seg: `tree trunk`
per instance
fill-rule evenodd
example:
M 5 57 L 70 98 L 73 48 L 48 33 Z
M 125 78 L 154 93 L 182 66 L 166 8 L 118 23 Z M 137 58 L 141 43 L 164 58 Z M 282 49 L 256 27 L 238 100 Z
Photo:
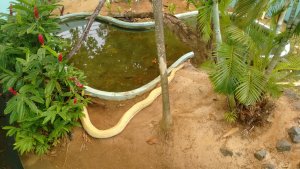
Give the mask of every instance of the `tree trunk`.
M 280 57 L 282 50 L 286 45 L 288 41 L 292 35 L 300 21 L 300 12 L 298 13 L 296 17 L 295 18 L 297 8 L 299 3 L 299 0 L 295 0 L 291 12 L 290 16 L 288 20 L 287 27 L 286 31 L 287 31 L 286 35 L 282 38 L 278 46 L 275 50 L 274 56 L 273 57 L 266 71 L 267 79 L 268 79 L 273 70 L 276 66 L 280 59 Z
M 197 66 L 203 63 L 208 57 L 210 49 L 210 45 L 205 42 L 201 40 L 201 35 L 199 31 L 196 31 L 192 29 L 179 19 L 176 17 L 172 15 L 168 14 L 164 14 L 164 23 L 181 41 L 182 42 L 191 48 L 195 55 L 193 59 L 192 58 L 192 63 Z
M 222 37 L 220 27 L 219 12 L 218 4 L 218 0 L 213 0 L 213 12 L 212 17 L 213 27 L 216 38 L 217 49 L 219 49 L 220 46 L 222 42 Z
M 290 3 L 290 0 L 287 0 L 285 3 L 285 10 L 282 12 L 281 13 L 278 20 L 276 28 L 276 33 L 279 34 L 281 30 L 283 22 L 284 22 L 284 18 L 285 18 L 288 7 Z
M 100 0 L 99 3 L 96 8 L 92 15 L 91 15 L 89 20 L 85 28 L 81 37 L 74 47 L 72 49 L 70 52 L 67 57 L 69 59 L 75 55 L 76 53 L 80 48 L 83 41 L 85 41 L 86 38 L 93 23 L 95 19 L 99 14 L 105 2 L 105 0 Z
M 170 110 L 169 95 L 168 86 L 167 69 L 166 60 L 165 45 L 164 38 L 163 19 L 162 4 L 162 0 L 155 0 L 153 1 L 153 5 L 155 24 L 155 33 L 157 48 L 159 64 L 160 73 L 161 81 L 162 98 L 163 102 L 163 108 L 162 127 L 163 130 L 167 130 L 171 127 L 172 123 L 172 118 Z

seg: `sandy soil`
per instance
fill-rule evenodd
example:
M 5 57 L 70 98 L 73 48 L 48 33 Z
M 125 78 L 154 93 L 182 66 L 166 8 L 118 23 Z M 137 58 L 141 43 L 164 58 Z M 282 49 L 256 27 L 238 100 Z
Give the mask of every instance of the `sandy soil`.
M 259 169 L 263 164 L 270 163 L 275 164 L 277 168 L 296 169 L 300 159 L 300 144 L 293 144 L 291 152 L 278 153 L 275 147 L 277 140 L 284 138 L 289 139 L 286 130 L 292 126 L 300 126 L 300 99 L 291 93 L 282 97 L 275 102 L 276 106 L 272 116 L 268 119 L 269 123 L 262 127 L 255 127 L 250 130 L 238 125 L 230 125 L 224 121 L 223 115 L 227 107 L 225 97 L 216 94 L 213 90 L 206 73 L 198 70 L 187 63 L 183 69 L 179 71 L 170 85 L 170 92 L 171 110 L 173 115 L 174 125 L 167 141 L 158 134 L 158 124 L 162 114 L 161 97 L 155 100 L 152 105 L 141 111 L 129 124 L 121 134 L 109 139 L 94 139 L 86 135 L 83 129 L 79 128 L 74 129 L 72 140 L 66 139 L 46 155 L 40 157 L 30 154 L 22 157 L 24 165 L 26 169 L 105 169 Z M 97 99 L 88 108 L 91 119 L 95 126 L 102 129 L 108 128 L 116 124 L 119 119 L 132 105 L 147 95 L 132 100 L 121 102 L 110 102 Z M 84 12 L 92 12 L 99 0 L 62 0 L 65 7 L 65 13 Z M 151 3 L 147 0 L 133 1 L 132 10 L 138 12 L 146 12 L 151 11 Z M 254 153 L 262 148 L 267 149 L 269 153 L 264 160 L 260 161 L 254 158 Z M 128 4 L 123 2 L 112 3 L 112 12 L 118 12 L 119 5 L 123 11 L 130 8 Z M 171 0 L 177 5 L 176 14 L 185 11 L 186 4 L 185 0 Z M 220 147 L 225 147 L 233 151 L 233 156 L 223 156 L 220 151 Z M 107 15 L 108 10 L 105 6 L 101 14 Z M 164 1 L 166 11 L 171 1 Z M 227 137 L 222 137 L 227 133 L 233 133 Z
M 275 164 L 279 168 L 295 169 L 300 160 L 300 144 L 293 144 L 291 152 L 278 153 L 275 147 L 277 140 L 284 138 L 289 139 L 286 131 L 290 126 L 300 125 L 300 99 L 291 94 L 280 98 L 276 103 L 276 107 L 273 115 L 269 119 L 270 122 L 263 127 L 255 127 L 249 132 L 240 126 L 227 124 L 223 119 L 223 115 L 226 110 L 226 103 L 225 98 L 214 93 L 206 73 L 195 69 L 190 64 L 186 64 L 184 68 L 178 72 L 170 85 L 170 95 L 171 107 L 174 119 L 174 125 L 171 133 L 166 142 L 157 132 L 157 125 L 161 117 L 161 97 L 154 101 L 152 105 L 144 109 L 135 117 L 121 134 L 109 139 L 95 139 L 88 137 L 81 128 L 75 128 L 72 141 L 64 140 L 62 144 L 56 147 L 47 155 L 40 157 L 29 154 L 23 157 L 24 166 L 28 169 L 53 169 L 57 168 L 70 169 L 89 169 L 93 168 L 110 169 L 219 169 L 256 169 L 267 163 Z M 130 101 L 120 102 L 109 102 L 95 99 L 95 103 L 89 106 L 89 110 L 92 121 L 98 128 L 104 129 L 114 125 L 125 111 L 131 107 L 136 101 L 141 99 L 145 96 Z M 269 153 L 264 161 L 259 161 L 255 159 L 253 153 L 264 147 Z M 233 151 L 233 156 L 224 157 L 220 152 L 220 147 L 227 147 Z M 234 130 L 238 131 L 227 137 L 223 138 L 224 134 Z
M 128 1 L 123 1 L 119 0 L 119 2 L 115 1 L 111 3 L 111 9 L 110 9 L 106 6 L 103 7 L 100 13 L 103 15 L 107 15 L 108 12 L 114 13 L 118 14 L 119 12 L 123 13 L 129 11 L 137 13 L 144 12 L 151 12 L 152 10 L 152 5 L 150 0 L 140 0 L 138 1 L 132 0 L 132 4 L 131 6 L 126 2 Z M 65 14 L 69 13 L 84 12 L 93 12 L 99 1 L 100 0 L 62 0 L 61 2 L 65 7 Z M 176 8 L 175 13 L 181 13 L 185 11 L 194 10 L 196 9 L 190 5 L 189 9 L 186 8 L 187 4 L 185 0 L 163 0 L 164 10 L 166 12 L 168 12 L 168 6 L 172 3 L 176 4 Z

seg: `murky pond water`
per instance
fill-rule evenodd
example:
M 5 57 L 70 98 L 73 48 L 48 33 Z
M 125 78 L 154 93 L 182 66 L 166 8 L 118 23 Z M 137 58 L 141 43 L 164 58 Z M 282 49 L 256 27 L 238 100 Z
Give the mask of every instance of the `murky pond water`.
M 87 77 L 87 81 L 90 86 L 97 89 L 107 91 L 128 91 L 139 87 L 149 82 L 159 75 L 155 37 L 154 30 L 146 31 L 133 31 L 117 28 L 110 25 L 98 22 L 95 22 L 92 27 L 86 42 L 82 46 L 79 52 L 75 55 L 71 61 L 74 65 L 76 67 L 84 71 Z M 169 31 L 165 29 L 165 35 L 167 59 L 168 66 L 175 62 L 182 55 L 190 51 L 188 47 L 181 43 L 180 40 Z M 87 21 L 73 21 L 63 25 L 62 29 L 67 31 L 60 33 L 61 36 L 70 40 L 71 44 L 74 44 L 80 36 Z

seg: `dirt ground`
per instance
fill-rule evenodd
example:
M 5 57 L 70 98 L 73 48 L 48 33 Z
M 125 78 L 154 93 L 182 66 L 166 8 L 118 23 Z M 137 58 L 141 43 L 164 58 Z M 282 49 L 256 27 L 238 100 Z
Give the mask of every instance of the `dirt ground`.
M 272 115 L 268 120 L 268 124 L 262 127 L 245 128 L 241 126 L 225 123 L 223 115 L 227 110 L 226 99 L 214 92 L 206 73 L 196 69 L 187 62 L 185 67 L 177 73 L 174 79 L 170 84 L 170 99 L 174 125 L 168 139 L 163 139 L 157 132 L 158 125 L 162 113 L 161 96 L 149 106 L 136 115 L 121 134 L 109 139 L 95 139 L 88 136 L 82 128 L 75 128 L 71 141 L 66 139 L 46 155 L 39 157 L 28 153 L 22 158 L 25 169 L 134 169 L 258 169 L 267 163 L 275 164 L 280 169 L 296 169 L 300 161 L 300 144 L 293 144 L 290 152 L 278 153 L 275 147 L 277 141 L 283 138 L 290 140 L 286 130 L 292 126 L 300 126 L 300 98 L 290 92 L 283 96 L 275 102 L 276 107 Z M 94 99 L 94 104 L 89 105 L 88 109 L 93 124 L 100 129 L 104 129 L 114 126 L 125 112 L 138 101 L 146 97 L 145 95 L 128 101 L 114 102 Z M 63 0 L 62 2 L 65 6 L 65 13 L 84 12 L 92 12 L 99 0 Z M 147 0 L 141 0 L 137 2 L 133 1 L 132 10 L 136 12 L 151 12 L 151 3 Z M 176 4 L 176 14 L 186 10 L 186 0 L 172 0 Z M 253 154 L 264 147 L 269 153 L 264 160 L 258 161 Z M 112 3 L 112 12 L 118 12 L 117 8 L 120 6 L 122 10 L 129 9 L 129 4 L 122 2 Z M 220 150 L 223 146 L 233 151 L 233 156 L 223 156 Z M 108 10 L 105 6 L 100 14 L 106 15 Z M 166 11 L 171 1 L 164 1 Z M 229 137 L 222 137 L 230 132 Z
M 157 132 L 157 125 L 161 117 L 161 96 L 137 115 L 133 119 L 121 134 L 109 139 L 94 139 L 86 135 L 83 129 L 77 127 L 74 131 L 72 141 L 66 139 L 49 154 L 39 157 L 30 154 L 23 156 L 24 168 L 29 169 L 89 169 L 93 168 L 106 169 L 219 169 L 256 169 L 267 163 L 275 164 L 279 168 L 295 169 L 300 160 L 300 144 L 293 144 L 291 152 L 278 153 L 275 147 L 277 140 L 284 138 L 289 139 L 286 130 L 292 126 L 300 126 L 300 99 L 291 93 L 280 98 L 276 103 L 275 111 L 264 127 L 254 127 L 250 131 L 240 126 L 227 124 L 224 120 L 223 115 L 227 108 L 225 98 L 216 94 L 213 90 L 206 73 L 198 70 L 187 63 L 184 68 L 178 71 L 174 79 L 170 84 L 170 92 L 171 110 L 173 114 L 174 126 L 166 142 Z M 122 114 L 136 102 L 146 96 L 142 96 L 133 100 L 121 102 L 109 102 L 96 99 L 88 108 L 93 124 L 100 129 L 108 128 L 116 124 Z M 269 153 L 265 159 L 261 161 L 256 160 L 253 154 L 262 148 L 266 149 Z M 226 147 L 233 151 L 233 156 L 223 156 L 220 151 L 220 147 Z M 227 132 L 237 131 L 227 137 L 223 137 Z
M 150 0 L 132 0 L 132 5 L 129 5 L 126 0 L 124 1 L 119 0 L 115 0 L 115 1 L 111 3 L 111 9 L 104 5 L 100 13 L 101 14 L 106 16 L 109 12 L 117 14 L 121 12 L 121 13 L 128 12 L 140 13 L 143 12 L 151 12 L 152 10 L 152 5 Z M 100 0 L 61 0 L 61 5 L 62 3 L 65 7 L 64 13 L 66 14 L 70 13 L 85 12 L 93 12 L 99 1 Z M 168 8 L 168 6 L 172 3 L 176 4 L 176 8 L 175 13 L 181 13 L 185 11 L 191 11 L 196 9 L 192 5 L 191 4 L 187 10 L 187 4 L 185 0 L 163 0 L 164 11 L 169 13 Z

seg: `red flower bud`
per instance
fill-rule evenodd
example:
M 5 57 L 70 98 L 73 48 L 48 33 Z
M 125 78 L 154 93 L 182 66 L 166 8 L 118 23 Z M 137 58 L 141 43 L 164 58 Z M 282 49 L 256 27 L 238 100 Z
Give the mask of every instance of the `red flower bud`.
M 17 91 L 16 91 L 11 87 L 7 90 L 10 90 L 8 91 L 14 95 L 17 95 Z
M 13 13 L 13 7 L 11 3 L 9 8 L 10 10 L 10 14 L 12 17 Z
M 35 19 L 39 19 L 39 12 L 36 6 L 34 6 L 34 13 Z
M 38 39 L 41 45 L 44 45 L 44 39 L 42 34 L 39 34 L 38 37 Z
M 83 84 L 82 84 L 78 81 L 74 83 L 76 84 L 76 86 L 80 88 L 83 88 Z
M 60 52 L 58 56 L 58 61 L 61 62 L 62 62 L 63 58 L 63 56 Z
M 77 102 L 77 98 L 74 98 L 73 103 L 76 104 Z

